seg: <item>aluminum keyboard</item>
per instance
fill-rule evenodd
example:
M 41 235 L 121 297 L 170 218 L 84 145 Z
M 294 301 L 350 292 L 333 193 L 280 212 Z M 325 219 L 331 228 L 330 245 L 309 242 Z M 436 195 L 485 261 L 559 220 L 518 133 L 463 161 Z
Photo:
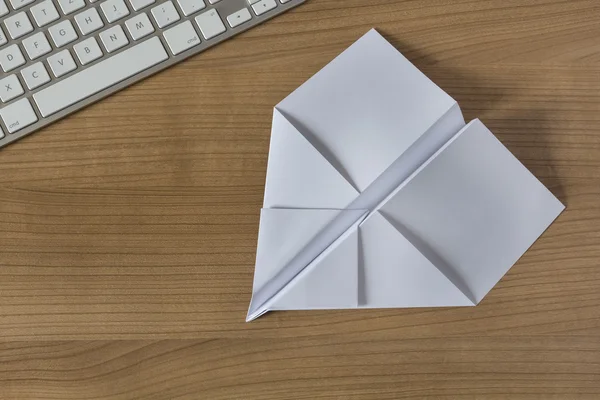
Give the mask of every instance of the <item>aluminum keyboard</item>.
M 305 1 L 300 0 L 49 0 L 0 0 L 0 69 L 0 148 L 100 99 L 203 50 L 261 23 Z

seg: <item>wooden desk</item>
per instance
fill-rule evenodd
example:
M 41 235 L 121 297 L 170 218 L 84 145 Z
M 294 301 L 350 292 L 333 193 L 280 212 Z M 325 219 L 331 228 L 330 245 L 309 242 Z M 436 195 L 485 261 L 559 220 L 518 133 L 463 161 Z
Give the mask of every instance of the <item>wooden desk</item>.
M 484 0 L 480 1 L 310 0 L 306 5 L 104 101 L 0 152 L 0 346 L 0 399 L 262 399 L 599 399 L 600 391 L 600 4 L 597 0 Z M 251 290 L 259 211 L 263 194 L 272 106 L 373 26 L 378 28 L 395 46 L 460 103 L 467 119 L 479 117 L 569 208 L 477 308 L 272 313 L 248 325 L 244 320 Z

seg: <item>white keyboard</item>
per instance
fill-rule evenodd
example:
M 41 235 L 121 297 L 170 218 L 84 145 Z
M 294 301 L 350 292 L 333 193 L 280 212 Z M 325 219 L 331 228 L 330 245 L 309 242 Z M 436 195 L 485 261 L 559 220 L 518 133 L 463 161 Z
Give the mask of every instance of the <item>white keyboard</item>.
M 306 0 L 0 0 L 0 118 L 0 148 L 102 98 L 256 25 L 301 3 Z

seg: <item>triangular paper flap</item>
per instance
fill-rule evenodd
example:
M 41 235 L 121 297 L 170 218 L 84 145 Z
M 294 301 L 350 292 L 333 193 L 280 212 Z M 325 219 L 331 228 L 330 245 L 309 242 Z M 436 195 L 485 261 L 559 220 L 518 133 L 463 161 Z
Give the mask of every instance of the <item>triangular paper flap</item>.
M 262 209 L 261 216 L 253 292 L 248 319 L 253 319 L 269 308 L 274 297 L 294 283 L 298 275 L 305 269 L 324 256 L 348 236 L 349 232 L 356 228 L 366 215 L 367 210 L 328 210 L 306 209 Z
M 385 218 L 388 223 L 389 223 L 424 256 L 448 279 L 474 304 L 477 304 L 478 302 L 474 294 L 459 274 L 441 257 L 421 238 L 416 235 L 400 222 L 381 209 L 378 213 Z
M 464 294 L 379 213 L 374 213 L 360 227 L 360 244 L 362 248 L 362 257 L 359 268 L 359 277 L 365 280 L 359 284 L 360 289 L 359 296 L 364 303 L 360 307 L 371 308 L 409 307 L 464 306 L 471 306 L 475 304 Z
M 305 208 L 322 209 L 327 208 L 342 209 L 348 206 L 359 194 L 356 190 L 329 162 L 278 110 L 274 108 L 273 122 L 264 201 L 264 208 Z
M 480 120 L 474 120 L 459 132 L 414 174 L 407 184 L 390 198 L 382 208 L 382 213 L 399 222 L 414 235 L 420 238 L 451 267 L 469 289 L 475 301 L 479 302 L 539 237 L 565 208 L 540 181 L 525 168 Z
M 283 209 L 262 209 L 261 213 L 254 281 L 254 292 L 262 287 L 284 266 L 288 263 L 326 226 L 343 211 L 341 210 L 327 210 Z
M 277 105 L 278 109 L 307 136 L 308 140 L 330 160 L 344 169 L 337 167 L 361 193 L 377 178 L 430 127 L 457 103 L 421 72 L 376 31 L 372 29 Z
M 358 306 L 358 233 L 355 229 L 347 238 L 333 248 L 320 260 L 316 260 L 315 265 L 310 267 L 308 271 L 297 279 L 286 291 L 273 302 L 272 310 L 330 309 L 339 308 L 354 308 Z

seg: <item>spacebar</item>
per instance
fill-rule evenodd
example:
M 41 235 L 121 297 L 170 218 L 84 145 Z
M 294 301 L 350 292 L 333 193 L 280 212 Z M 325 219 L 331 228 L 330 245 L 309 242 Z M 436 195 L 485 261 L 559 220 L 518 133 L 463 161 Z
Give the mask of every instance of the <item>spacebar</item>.
M 167 59 L 168 56 L 158 37 L 154 37 L 146 41 L 98 63 L 34 94 L 33 97 L 43 117 L 47 117 L 107 88 L 155 65 Z

